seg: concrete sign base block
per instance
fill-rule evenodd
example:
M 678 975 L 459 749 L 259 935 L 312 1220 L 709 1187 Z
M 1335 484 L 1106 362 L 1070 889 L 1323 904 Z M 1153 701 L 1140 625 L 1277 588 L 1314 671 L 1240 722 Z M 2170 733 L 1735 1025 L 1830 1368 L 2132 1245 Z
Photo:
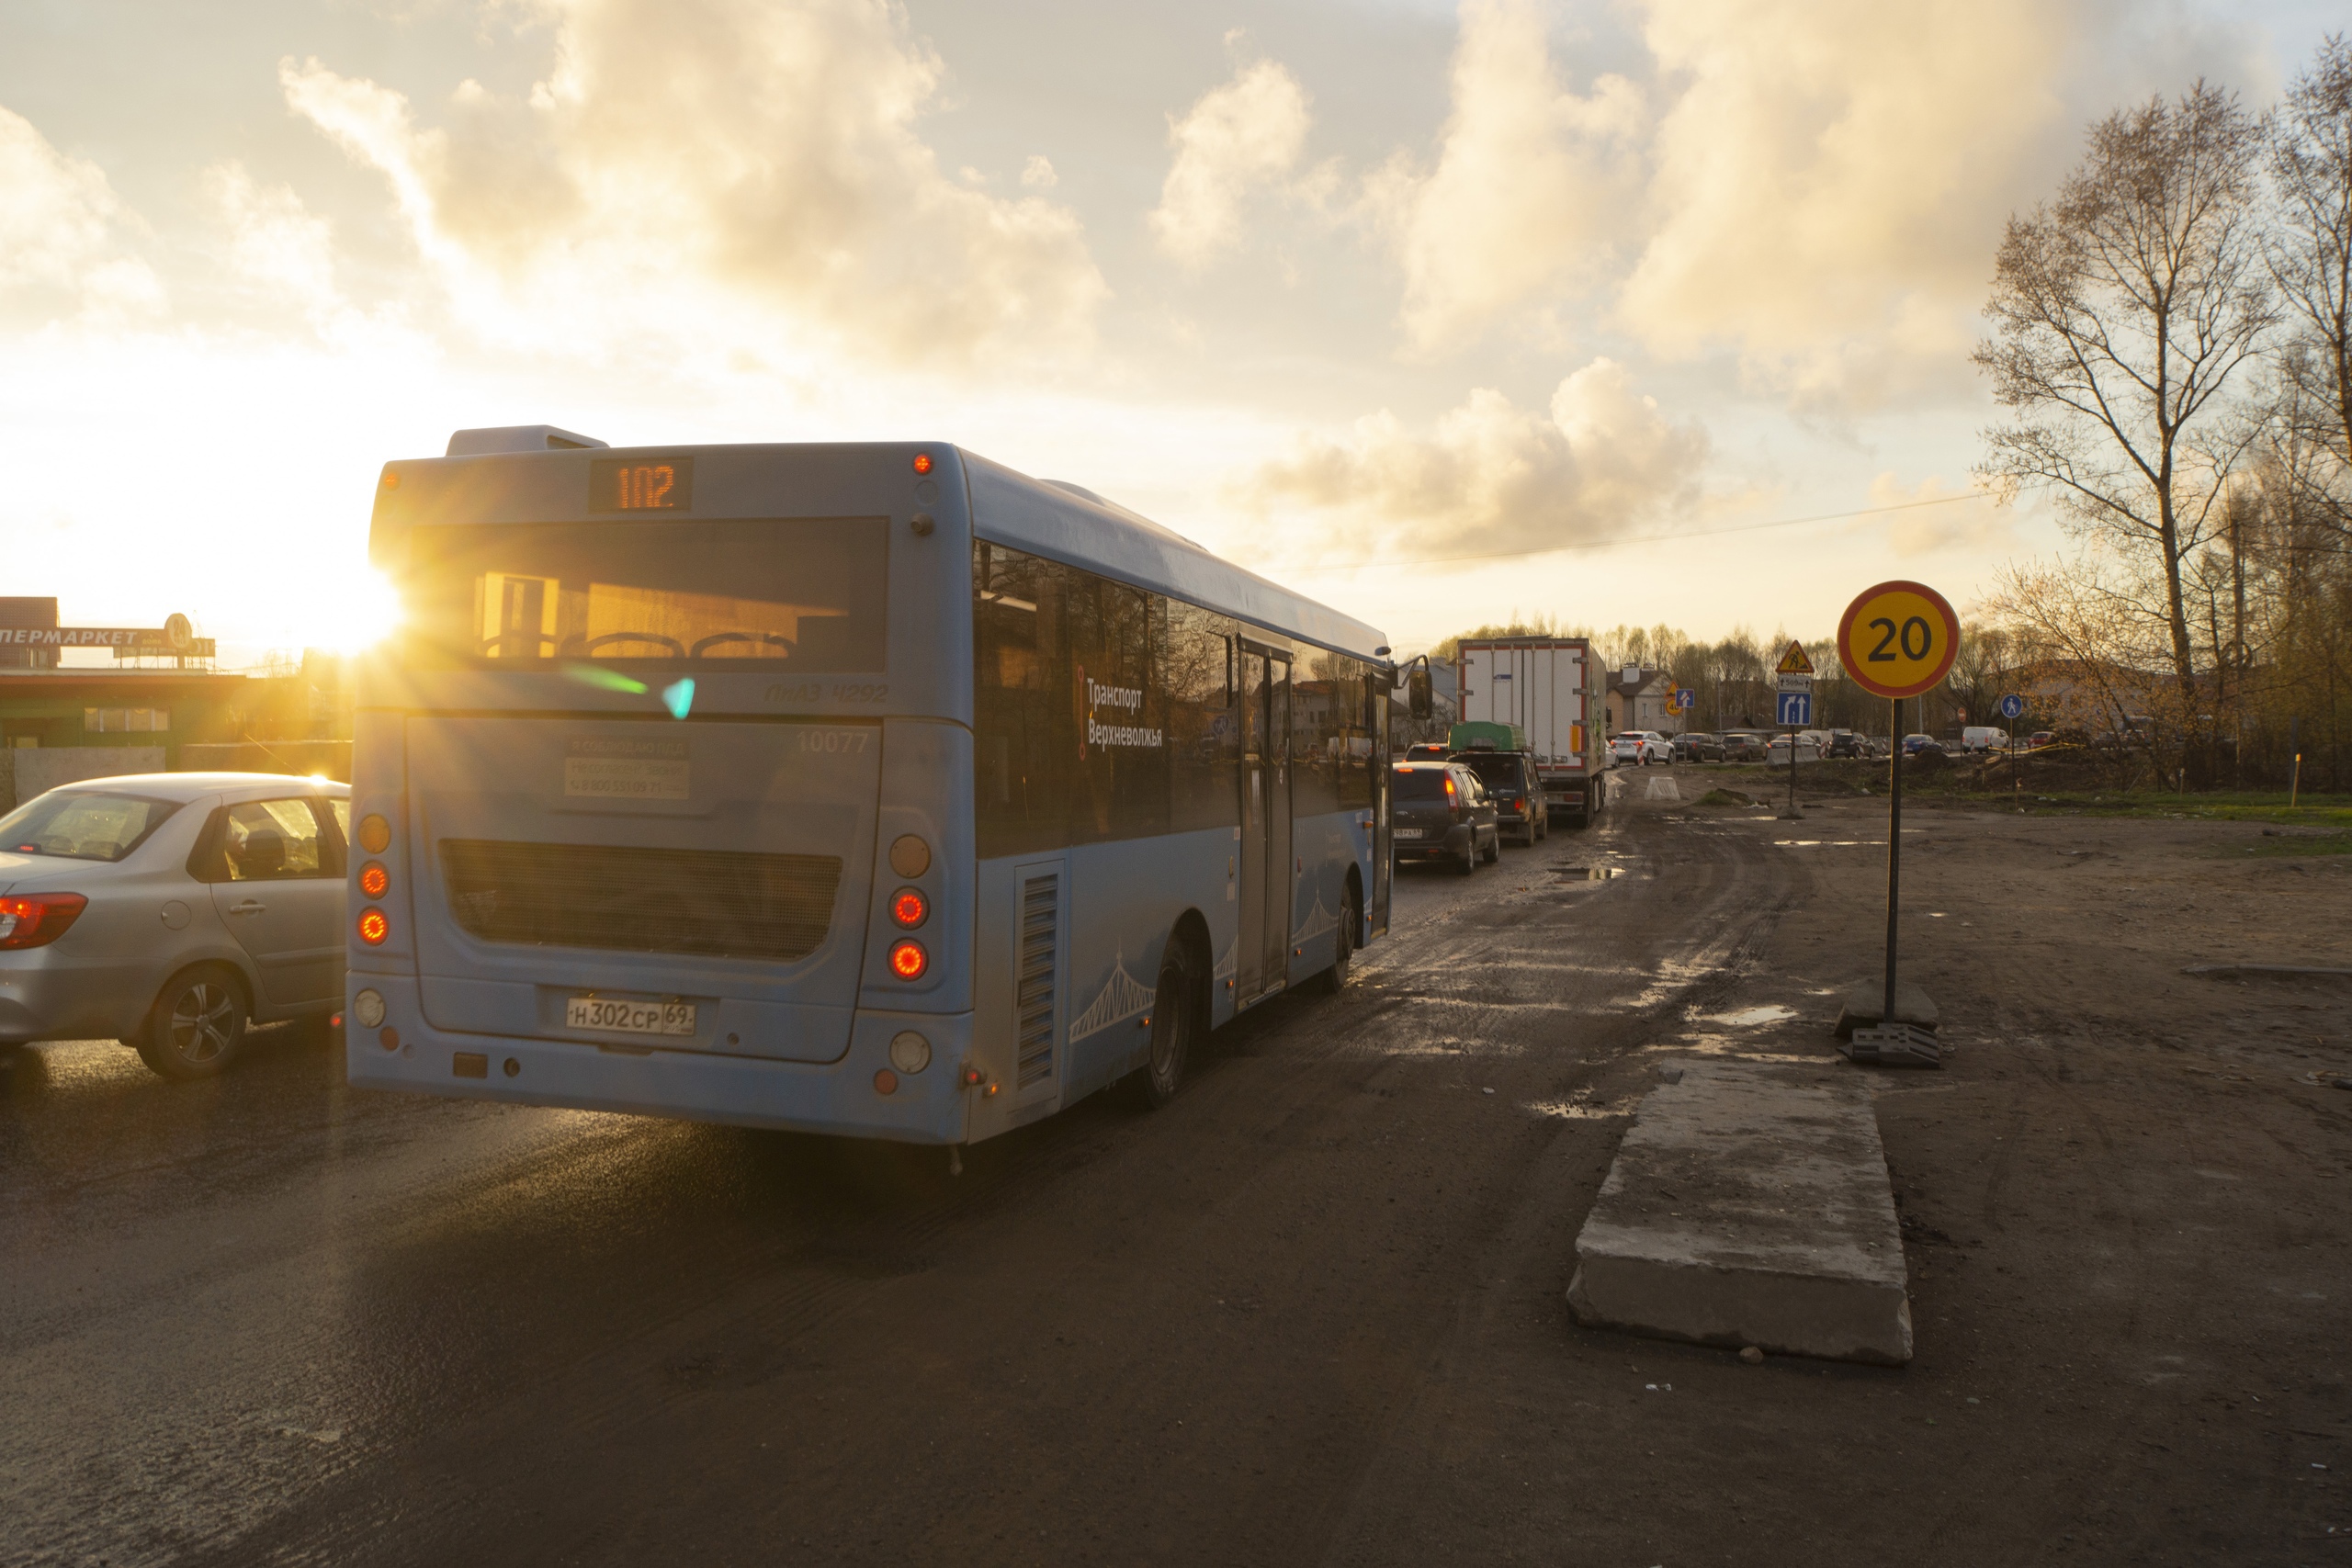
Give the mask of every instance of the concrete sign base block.
M 1849 1041 L 1857 1028 L 1865 1028 L 1891 1021 L 1881 1017 L 1885 1006 L 1883 978 L 1859 983 L 1848 988 L 1842 997 L 1842 1008 L 1833 1032 L 1838 1041 Z M 1919 987 L 1909 983 L 1897 981 L 1894 1022 L 1910 1024 L 1930 1032 L 1937 1030 L 1939 1019 L 1937 1006 Z
M 1875 1116 L 1864 1085 L 1814 1069 L 1725 1061 L 1687 1061 L 1680 1080 L 1651 1090 L 1626 1136 L 1576 1244 L 1578 1263 L 1567 1294 L 1572 1310 L 1584 1325 L 1700 1343 L 1892 1366 L 1906 1364 L 1914 1351 L 1904 1252 Z

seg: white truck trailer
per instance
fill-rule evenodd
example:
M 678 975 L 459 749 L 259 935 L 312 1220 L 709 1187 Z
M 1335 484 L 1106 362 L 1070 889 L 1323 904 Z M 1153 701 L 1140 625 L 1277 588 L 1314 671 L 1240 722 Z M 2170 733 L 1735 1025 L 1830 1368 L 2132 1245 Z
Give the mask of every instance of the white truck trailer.
M 1456 660 L 1460 719 L 1517 726 L 1525 732 L 1553 821 L 1564 818 L 1578 827 L 1589 825 L 1603 806 L 1600 705 L 1602 672 L 1598 669 L 1589 639 L 1579 637 L 1515 637 L 1463 640 Z

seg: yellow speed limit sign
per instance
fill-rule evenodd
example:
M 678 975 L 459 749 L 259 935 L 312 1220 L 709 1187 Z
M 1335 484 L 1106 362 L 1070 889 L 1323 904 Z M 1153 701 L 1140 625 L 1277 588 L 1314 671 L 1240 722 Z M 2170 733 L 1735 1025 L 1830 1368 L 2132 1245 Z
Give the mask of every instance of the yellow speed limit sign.
M 1911 581 L 1893 581 L 1865 590 L 1847 608 L 1839 626 L 1838 646 L 1845 674 L 1870 693 L 1897 700 L 1922 694 L 1943 681 L 1956 658 L 1960 633 L 1959 620 L 1947 601 L 1933 589 Z

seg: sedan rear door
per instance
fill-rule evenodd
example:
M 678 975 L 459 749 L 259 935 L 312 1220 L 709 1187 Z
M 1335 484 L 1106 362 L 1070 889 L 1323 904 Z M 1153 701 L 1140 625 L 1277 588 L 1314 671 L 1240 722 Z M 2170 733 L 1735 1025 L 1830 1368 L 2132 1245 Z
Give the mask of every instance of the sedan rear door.
M 339 998 L 343 983 L 345 891 L 341 838 L 325 801 L 303 793 L 225 805 L 218 811 L 198 856 L 218 914 L 253 961 L 263 995 L 255 1000 L 270 1011 L 302 1007 Z

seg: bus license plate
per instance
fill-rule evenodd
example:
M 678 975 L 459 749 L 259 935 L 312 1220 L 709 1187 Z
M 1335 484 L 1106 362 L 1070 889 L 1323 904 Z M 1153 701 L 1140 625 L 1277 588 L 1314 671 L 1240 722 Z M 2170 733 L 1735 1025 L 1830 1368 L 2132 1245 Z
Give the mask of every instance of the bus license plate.
M 567 999 L 566 1024 L 569 1028 L 664 1036 L 687 1036 L 695 1032 L 696 1006 L 679 1002 L 650 1002 L 575 995 Z
M 1392 829 L 1392 837 L 1398 840 L 1420 840 L 1424 835 L 1423 830 L 1419 829 Z

